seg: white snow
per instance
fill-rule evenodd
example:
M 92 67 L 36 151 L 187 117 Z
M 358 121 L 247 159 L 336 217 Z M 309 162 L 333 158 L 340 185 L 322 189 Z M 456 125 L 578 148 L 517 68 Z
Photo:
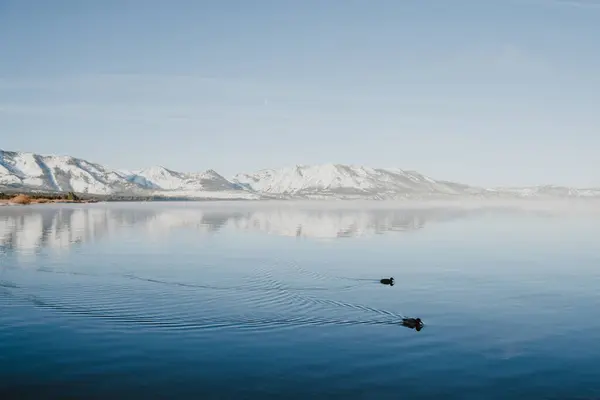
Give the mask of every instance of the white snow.
M 358 194 L 367 195 L 380 195 L 390 193 L 416 192 L 425 193 L 437 192 L 451 194 L 459 194 L 456 190 L 443 183 L 440 183 L 415 172 L 410 172 L 395 168 L 377 169 L 361 166 L 333 164 L 310 166 L 298 166 L 276 170 L 271 169 L 259 171 L 253 174 L 239 174 L 234 177 L 233 181 L 251 188 L 256 191 L 277 194 L 314 194 L 320 192 L 327 192 L 338 195 Z
M 35 159 L 35 155 L 31 153 L 20 153 L 18 156 L 13 158 L 11 163 L 14 170 L 18 171 L 23 177 L 38 177 L 43 175 L 43 171 L 38 164 Z
M 257 198 L 258 196 L 241 189 L 212 170 L 193 173 L 180 173 L 160 166 L 132 172 L 119 170 L 113 170 L 94 163 L 68 156 L 37 155 L 32 153 L 9 152 L 0 150 L 0 185 L 18 185 L 31 190 L 55 190 L 104 195 L 117 194 L 127 194 L 181 196 L 189 194 L 193 197 L 206 198 Z
M 133 181 L 150 189 L 160 189 L 168 191 L 191 192 L 211 192 L 225 190 L 235 190 L 235 185 L 211 169 L 205 172 L 184 173 L 173 171 L 161 166 L 157 166 L 134 172 L 135 173 L 129 178 Z M 215 188 L 219 190 L 210 190 Z
M 31 190 L 55 190 L 104 195 L 116 194 L 127 195 L 185 197 L 201 199 L 248 199 L 271 198 L 342 199 L 404 200 L 408 198 L 429 198 L 440 196 L 543 198 L 558 197 L 600 197 L 600 188 L 579 189 L 547 185 L 521 188 L 501 188 L 489 189 L 436 180 L 417 172 L 398 168 L 374 168 L 365 166 L 336 164 L 302 165 L 278 169 L 266 169 L 251 173 L 241 173 L 229 180 L 212 170 L 191 173 L 174 171 L 162 166 L 130 171 L 114 170 L 98 164 L 68 156 L 37 155 L 33 153 L 13 152 L 0 150 L 0 186 L 22 187 Z
M 0 168 L 0 184 L 3 185 L 7 185 L 22 184 L 22 180 L 18 178 L 18 177 L 14 175 L 9 173 L 4 173 Z
M 185 179 L 182 174 L 175 172 L 161 166 L 157 166 L 149 168 L 143 170 L 134 172 L 134 178 L 141 182 L 144 180 L 164 190 L 172 190 L 184 188 L 184 181 Z M 144 178 L 142 180 L 138 178 Z

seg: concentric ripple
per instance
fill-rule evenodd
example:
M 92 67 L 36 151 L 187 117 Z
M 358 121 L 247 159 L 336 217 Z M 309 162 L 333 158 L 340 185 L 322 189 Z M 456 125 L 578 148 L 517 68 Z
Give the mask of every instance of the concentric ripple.
M 31 305 L 39 309 L 60 314 L 68 318 L 89 318 L 134 329 L 138 327 L 166 330 L 200 330 L 213 329 L 268 330 L 300 326 L 357 325 L 397 325 L 404 315 L 366 305 L 334 299 L 327 297 L 328 292 L 337 296 L 346 294 L 351 299 L 352 291 L 370 283 L 357 281 L 351 285 L 322 285 L 329 276 L 300 266 L 296 263 L 286 265 L 279 262 L 269 263 L 259 263 L 251 268 L 248 276 L 231 286 L 209 282 L 208 276 L 203 282 L 193 281 L 180 281 L 129 273 L 98 273 L 45 267 L 37 269 L 37 273 L 54 274 L 59 290 L 48 281 L 36 286 L 20 286 L 9 280 L 0 281 L 2 292 L 2 302 L 17 302 Z M 304 278 L 299 280 L 294 272 Z

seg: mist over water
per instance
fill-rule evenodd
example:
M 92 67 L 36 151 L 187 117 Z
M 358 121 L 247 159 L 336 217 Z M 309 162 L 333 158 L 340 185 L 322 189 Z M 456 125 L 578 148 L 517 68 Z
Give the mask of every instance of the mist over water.
M 521 202 L 507 203 L 264 202 L 256 203 L 127 203 L 0 208 L 0 393 L 6 398 L 80 397 L 175 398 L 321 397 L 372 398 L 587 398 L 600 396 L 599 296 L 600 230 L 598 208 L 594 202 Z M 420 332 L 401 325 L 402 318 L 420 317 L 425 324 Z M 395 277 L 394 286 L 380 284 L 380 278 Z

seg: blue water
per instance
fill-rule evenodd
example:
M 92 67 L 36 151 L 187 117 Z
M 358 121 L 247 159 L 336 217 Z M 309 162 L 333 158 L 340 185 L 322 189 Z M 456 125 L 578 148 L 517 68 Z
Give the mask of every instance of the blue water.
M 531 399 L 600 398 L 600 225 L 597 217 L 507 210 L 411 209 L 323 209 L 294 205 L 251 206 L 246 203 L 166 203 L 0 207 L 0 399 L 53 398 L 362 398 Z M 425 325 L 420 332 L 400 325 L 402 317 L 420 317 Z M 395 276 L 395 286 L 381 285 L 378 279 Z

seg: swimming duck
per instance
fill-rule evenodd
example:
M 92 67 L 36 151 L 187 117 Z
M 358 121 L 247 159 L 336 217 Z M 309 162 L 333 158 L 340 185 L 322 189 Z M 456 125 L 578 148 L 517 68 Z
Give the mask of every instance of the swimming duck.
M 415 329 L 418 331 L 422 330 L 423 324 L 420 318 L 403 318 L 401 323 L 402 325 L 411 329 Z
M 384 278 L 380 280 L 380 283 L 388 285 L 394 285 L 394 278 L 392 277 L 388 278 Z

